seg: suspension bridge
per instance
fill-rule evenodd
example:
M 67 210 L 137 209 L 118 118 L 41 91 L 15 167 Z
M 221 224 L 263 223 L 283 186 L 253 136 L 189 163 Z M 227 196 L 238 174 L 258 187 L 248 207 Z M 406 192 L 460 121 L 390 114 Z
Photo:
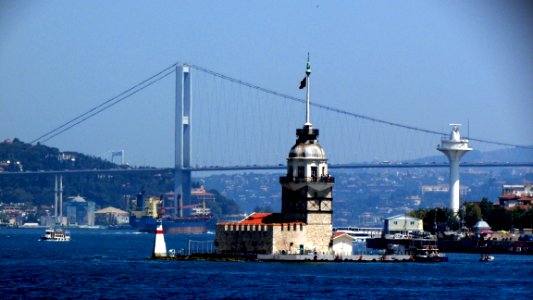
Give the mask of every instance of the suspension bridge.
M 149 129 L 145 132 L 161 131 L 161 156 L 174 161 L 174 167 L 152 168 L 141 168 L 131 167 L 107 170 L 80 170 L 25 172 L 4 172 L 0 174 L 18 176 L 41 174 L 76 174 L 175 171 L 176 195 L 190 196 L 191 173 L 207 171 L 271 170 L 284 169 L 287 154 L 295 139 L 294 130 L 304 124 L 305 99 L 285 94 L 244 81 L 192 64 L 174 63 L 116 95 L 35 138 L 30 144 L 45 143 L 60 135 L 76 134 L 76 127 L 119 105 L 125 106 L 128 100 L 143 98 L 143 93 L 160 85 L 174 90 L 173 100 L 164 104 L 168 113 L 157 122 L 145 123 Z M 427 168 L 448 167 L 442 155 L 435 150 L 442 137 L 450 133 L 393 122 L 316 102 L 311 99 L 313 124 L 324 133 L 318 138 L 326 150 L 331 169 L 368 168 Z M 504 148 L 521 149 L 533 157 L 533 146 L 520 145 L 494 140 L 488 140 L 469 136 L 470 144 L 477 150 L 486 151 Z M 462 166 L 467 167 L 500 167 L 533 166 L 532 161 L 468 162 L 468 156 Z M 442 157 L 439 162 L 421 162 L 416 159 L 429 156 Z M 122 149 L 134 149 L 137 145 L 130 145 Z M 140 143 L 148 138 L 140 134 Z M 140 130 L 129 134 L 139 134 Z

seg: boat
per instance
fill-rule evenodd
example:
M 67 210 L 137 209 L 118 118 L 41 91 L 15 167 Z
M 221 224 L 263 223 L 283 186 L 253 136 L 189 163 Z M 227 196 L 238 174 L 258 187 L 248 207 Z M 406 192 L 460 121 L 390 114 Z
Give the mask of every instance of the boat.
M 196 204 L 191 207 L 191 211 L 188 216 L 180 217 L 174 217 L 170 215 L 162 213 L 160 207 L 162 201 L 154 197 L 144 200 L 140 197 L 138 204 L 142 203 L 142 209 L 130 210 L 130 226 L 138 231 L 143 232 L 151 233 L 155 232 L 157 225 L 157 219 L 161 217 L 164 233 L 177 234 L 201 234 L 216 230 L 216 220 L 212 215 L 210 209 L 205 206 L 205 201 L 201 204 Z
M 39 241 L 43 241 L 62 242 L 66 242 L 71 241 L 70 231 L 66 231 L 61 228 L 60 228 L 51 227 L 46 229 L 44 234 L 40 237 Z
M 489 262 L 494 260 L 495 259 L 494 256 L 493 256 L 486 254 L 482 254 L 480 259 L 478 260 L 481 262 Z
M 164 233 L 178 234 L 183 233 L 197 234 L 208 233 L 214 230 L 216 224 L 216 220 L 210 216 L 191 216 L 182 218 L 162 217 L 162 224 L 164 229 Z M 139 218 L 132 216 L 130 218 L 130 225 L 138 231 L 151 233 L 155 232 L 157 225 L 157 219 L 149 216 L 143 216 Z
M 441 253 L 440 252 L 438 248 L 431 246 L 427 246 L 429 247 L 418 248 L 413 251 L 412 258 L 415 262 L 446 262 L 448 261 L 448 257 Z

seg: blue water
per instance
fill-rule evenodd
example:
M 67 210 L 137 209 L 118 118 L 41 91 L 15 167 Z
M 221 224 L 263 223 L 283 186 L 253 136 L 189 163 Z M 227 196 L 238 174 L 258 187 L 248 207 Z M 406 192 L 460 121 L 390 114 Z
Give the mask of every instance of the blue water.
M 450 262 L 435 264 L 413 263 L 276 263 L 244 262 L 156 261 L 145 259 L 151 255 L 154 235 L 118 230 L 72 230 L 73 241 L 69 243 L 57 243 L 37 242 L 43 230 L 31 229 L 0 229 L 0 299 L 60 298 L 103 299 L 163 299 L 333 299 L 426 299 L 430 298 L 451 299 L 531 299 L 533 294 L 533 256 L 505 255 L 495 255 L 495 261 L 487 263 L 478 262 L 479 256 L 470 254 L 449 254 Z M 212 240 L 214 235 L 166 235 L 167 248 L 186 249 L 189 240 Z

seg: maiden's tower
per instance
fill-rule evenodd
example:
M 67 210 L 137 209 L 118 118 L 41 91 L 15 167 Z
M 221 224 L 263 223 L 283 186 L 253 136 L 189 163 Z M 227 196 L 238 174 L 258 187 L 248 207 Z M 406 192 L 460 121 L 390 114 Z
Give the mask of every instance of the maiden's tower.
M 327 158 L 324 150 L 318 141 L 319 130 L 312 127 L 310 120 L 310 80 L 311 68 L 308 60 L 306 70 L 306 75 L 300 85 L 300 89 L 306 88 L 306 120 L 302 128 L 296 130 L 297 140 L 290 150 L 287 160 L 287 175 L 279 177 L 282 190 L 282 204 L 280 213 L 254 213 L 240 222 L 226 222 L 217 224 L 215 245 L 219 254 L 233 254 L 237 253 L 248 254 L 323 254 L 331 253 L 332 241 L 332 189 L 335 177 L 329 176 Z

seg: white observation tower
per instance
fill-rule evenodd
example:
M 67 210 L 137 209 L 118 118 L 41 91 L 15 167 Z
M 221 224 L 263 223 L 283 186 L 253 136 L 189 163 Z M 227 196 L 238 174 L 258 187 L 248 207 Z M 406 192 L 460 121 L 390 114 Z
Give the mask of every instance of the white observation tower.
M 452 126 L 452 130 L 448 139 L 443 138 L 440 145 L 437 146 L 437 150 L 441 151 L 448 157 L 450 165 L 449 181 L 450 203 L 450 208 L 457 214 L 459 210 L 459 164 L 462 157 L 465 153 L 473 149 L 469 147 L 467 139 L 461 139 L 459 131 L 459 126 L 462 124 L 449 124 Z

